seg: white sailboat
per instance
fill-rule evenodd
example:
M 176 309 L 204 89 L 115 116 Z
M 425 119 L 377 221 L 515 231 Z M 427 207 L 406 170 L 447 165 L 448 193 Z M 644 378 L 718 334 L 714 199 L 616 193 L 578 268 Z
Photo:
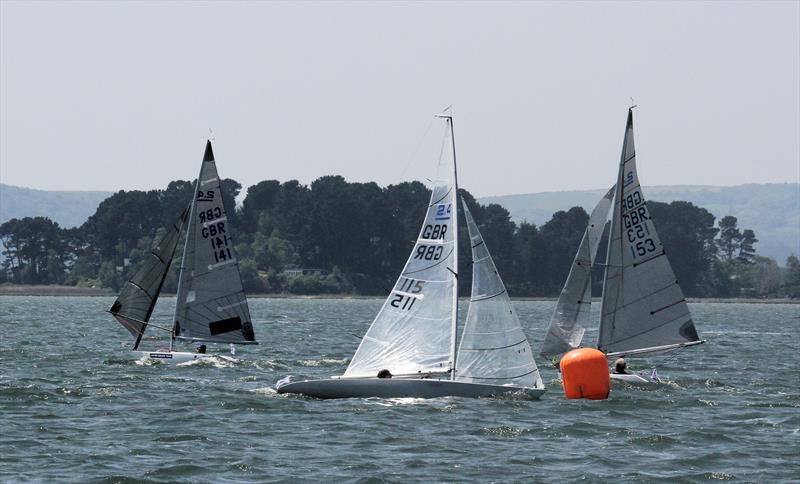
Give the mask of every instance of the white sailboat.
M 278 384 L 277 393 L 295 393 L 321 398 L 407 397 L 430 398 L 447 396 L 476 397 L 515 394 L 529 398 L 537 398 L 545 391 L 528 341 L 521 329 L 502 282 L 469 211 L 465 209 L 472 246 L 473 268 L 472 294 L 469 311 L 458 349 L 456 343 L 458 331 L 457 282 L 458 269 L 457 176 L 452 115 L 437 115 L 446 121 L 447 132 L 440 157 L 440 176 L 434 181 L 430 203 L 416 243 L 393 289 L 364 337 L 344 374 L 330 378 Z
M 145 358 L 178 363 L 213 356 L 205 353 L 174 351 L 175 340 L 203 343 L 257 344 L 238 268 L 232 236 L 223 204 L 221 187 L 210 140 L 208 141 L 191 203 L 176 223 L 170 226 L 124 287 L 109 311 L 135 337 L 134 354 Z M 186 236 L 182 257 L 175 314 L 172 325 L 155 325 L 149 321 L 168 271 L 181 233 L 185 227 Z M 153 351 L 136 351 L 148 326 L 170 333 L 169 348 Z
M 704 343 L 698 335 L 683 293 L 671 267 L 650 214 L 638 179 L 633 131 L 633 110 L 629 108 L 617 183 L 594 209 L 568 278 L 560 297 L 541 351 L 542 356 L 558 356 L 580 345 L 591 302 L 591 283 L 590 266 L 594 263 L 598 244 L 604 228 L 609 205 L 612 213 L 609 241 L 604 264 L 605 269 L 600 326 L 597 348 L 611 358 L 658 354 Z M 639 382 L 648 381 L 637 375 L 612 373 L 612 379 Z

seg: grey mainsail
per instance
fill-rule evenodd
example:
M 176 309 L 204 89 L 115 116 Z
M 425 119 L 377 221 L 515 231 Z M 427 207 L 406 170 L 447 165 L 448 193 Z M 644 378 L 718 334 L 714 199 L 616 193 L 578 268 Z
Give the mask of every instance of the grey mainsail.
M 136 339 L 133 350 L 137 349 L 146 328 L 172 261 L 182 227 L 186 221 L 189 210 L 188 206 L 174 225 L 167 227 L 165 232 L 142 262 L 133 276 L 125 285 L 110 310 L 114 316 Z
M 544 356 L 553 356 L 560 355 L 578 347 L 581 343 L 590 314 L 591 302 L 591 268 L 595 261 L 599 244 L 605 227 L 615 188 L 613 186 L 598 203 L 593 210 L 565 284 L 561 292 L 540 352 Z
M 176 339 L 195 341 L 247 344 L 256 344 L 247 301 L 242 285 L 230 227 L 223 204 L 221 187 L 210 141 L 208 140 L 192 203 L 181 267 L 174 323 L 174 335 Z
M 452 119 L 444 116 L 448 122 L 440 154 L 438 175 L 434 181 L 429 205 L 416 243 L 394 287 L 365 335 L 344 374 L 346 378 L 375 377 L 380 370 L 387 369 L 397 376 L 434 372 L 450 372 L 454 363 L 454 327 L 456 315 L 454 296 L 456 290 L 457 238 L 457 185 L 455 177 L 455 162 L 452 141 Z
M 603 292 L 598 349 L 608 353 L 625 353 L 652 348 L 679 347 L 700 341 L 682 291 L 669 263 L 654 225 L 641 189 L 636 168 L 636 154 L 633 135 L 633 113 L 629 109 L 615 194 Z
M 472 254 L 472 289 L 469 308 L 459 347 L 456 369 L 456 380 L 477 383 L 531 387 L 543 387 L 542 382 L 529 342 L 522 329 L 517 315 L 514 311 L 506 289 L 480 232 L 463 198 L 462 203 L 468 229 Z

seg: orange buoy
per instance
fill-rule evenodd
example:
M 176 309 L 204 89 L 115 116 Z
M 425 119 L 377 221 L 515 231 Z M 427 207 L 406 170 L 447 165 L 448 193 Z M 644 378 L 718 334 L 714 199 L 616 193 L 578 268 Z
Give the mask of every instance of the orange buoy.
M 610 388 L 610 377 L 608 365 L 605 354 L 598 350 L 590 348 L 581 348 L 570 351 L 563 356 L 560 362 L 560 367 L 562 375 L 562 382 L 566 397 L 570 399 L 584 398 L 595 400 L 608 399 Z

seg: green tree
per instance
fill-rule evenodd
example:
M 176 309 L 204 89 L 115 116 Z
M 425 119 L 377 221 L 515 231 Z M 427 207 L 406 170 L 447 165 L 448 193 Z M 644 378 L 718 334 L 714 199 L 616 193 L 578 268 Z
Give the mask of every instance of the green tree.
M 739 249 L 738 260 L 745 263 L 753 263 L 756 253 L 754 246 L 758 241 L 753 230 L 749 229 L 745 229 L 742 233 Z
M 791 298 L 800 298 L 800 261 L 797 256 L 792 255 L 787 258 L 783 286 L 782 290 L 785 295 Z
M 724 260 L 732 260 L 741 247 L 742 234 L 737 227 L 737 218 L 729 215 L 722 218 L 719 222 L 719 237 L 717 244 L 720 254 Z

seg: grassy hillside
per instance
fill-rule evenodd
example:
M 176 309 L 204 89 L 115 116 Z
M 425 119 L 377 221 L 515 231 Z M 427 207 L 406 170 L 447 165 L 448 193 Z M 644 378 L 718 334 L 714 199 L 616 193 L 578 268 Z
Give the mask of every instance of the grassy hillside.
M 81 225 L 88 217 L 94 213 L 100 202 L 112 194 L 112 192 L 98 191 L 51 191 L 39 190 L 0 184 L 0 224 L 14 218 L 44 216 L 53 220 L 63 227 L 68 228 Z
M 779 184 L 751 184 L 729 187 L 699 186 L 664 186 L 644 187 L 645 196 L 649 199 L 667 203 L 676 200 L 685 200 L 707 209 L 718 218 L 728 215 L 738 217 L 740 228 L 752 228 L 760 241 L 756 246 L 759 253 L 776 259 L 782 266 L 789 254 L 800 254 L 800 185 L 795 183 Z M 508 209 L 515 221 L 527 220 L 538 225 L 548 221 L 555 211 L 568 209 L 573 206 L 581 206 L 589 212 L 604 193 L 604 188 L 599 190 L 551 192 L 481 198 L 480 203 L 497 203 Z

